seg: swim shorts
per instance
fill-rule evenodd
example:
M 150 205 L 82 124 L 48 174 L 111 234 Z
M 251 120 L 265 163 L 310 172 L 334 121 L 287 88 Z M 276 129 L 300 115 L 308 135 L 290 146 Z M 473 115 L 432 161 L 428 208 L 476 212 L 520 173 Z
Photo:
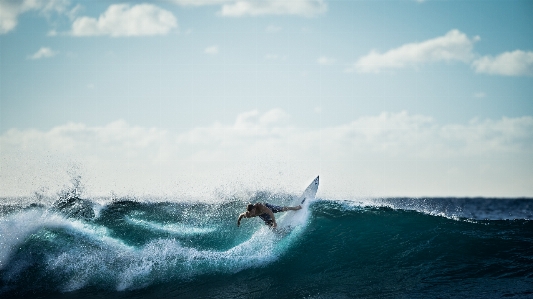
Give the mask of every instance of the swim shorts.
M 265 206 L 268 208 L 274 213 L 282 212 L 283 211 L 283 207 L 278 206 L 267 203 L 265 203 Z
M 282 212 L 283 211 L 283 207 L 278 206 L 267 203 L 263 204 L 268 208 L 274 213 Z M 273 225 L 273 221 L 270 216 L 269 214 L 265 213 L 258 216 L 268 225 Z

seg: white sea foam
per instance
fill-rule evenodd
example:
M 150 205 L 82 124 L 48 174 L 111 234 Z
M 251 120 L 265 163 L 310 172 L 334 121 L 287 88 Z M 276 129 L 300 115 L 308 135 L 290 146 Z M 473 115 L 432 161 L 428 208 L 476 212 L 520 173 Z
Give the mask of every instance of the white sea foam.
M 141 246 L 132 246 L 113 236 L 113 232 L 104 226 L 93 223 L 66 217 L 54 211 L 37 208 L 16 213 L 0 219 L 0 270 L 9 265 L 8 272 L 20 273 L 13 260 L 10 265 L 10 260 L 20 245 L 27 241 L 33 233 L 37 238 L 45 239 L 54 245 L 44 251 L 42 270 L 63 282 L 57 286 L 61 291 L 71 291 L 80 289 L 90 285 L 104 285 L 120 290 L 141 288 L 153 283 L 178 278 L 188 279 L 199 274 L 225 272 L 234 273 L 250 267 L 260 267 L 274 261 L 288 249 L 297 237 L 302 229 L 295 229 L 287 235 L 269 229 L 265 226 L 252 233 L 248 239 L 226 250 L 219 250 L 207 248 L 197 248 L 174 239 L 155 239 Z M 136 225 L 180 235 L 206 234 L 217 230 L 217 227 L 199 227 L 183 224 L 165 224 L 128 217 L 127 221 Z M 308 214 L 298 213 L 302 217 L 306 221 Z M 61 232 L 48 231 L 59 228 Z
M 43 214 L 42 211 L 34 210 L 29 210 L 9 216 L 0 220 L 0 270 L 7 266 L 10 257 L 12 253 L 19 245 L 23 243 L 27 236 L 33 233 L 42 227 L 42 218 Z
M 68 291 L 79 289 L 105 277 L 107 283 L 112 283 L 117 290 L 122 290 L 140 288 L 150 284 L 155 281 L 162 281 L 173 278 L 187 278 L 204 273 L 229 272 L 237 272 L 245 268 L 261 266 L 274 261 L 287 247 L 278 248 L 279 241 L 282 237 L 265 227 L 258 230 L 247 240 L 225 251 L 220 251 L 207 249 L 203 250 L 185 246 L 173 239 L 160 239 L 154 240 L 139 248 L 118 246 L 112 242 L 105 242 L 92 247 L 74 245 L 57 256 L 49 256 L 47 265 L 51 272 L 66 278 L 61 290 Z
M 111 244 L 118 247 L 125 248 L 129 247 L 121 241 L 114 238 L 110 237 L 108 230 L 104 227 L 93 225 L 77 220 L 64 218 L 62 215 L 42 209 L 30 209 L 14 214 L 0 220 L 0 270 L 6 266 L 13 252 L 30 236 L 45 228 L 63 228 L 75 234 L 82 235 L 92 240 L 94 244 Z
M 162 281 L 173 276 L 185 278 L 207 272 L 235 272 L 249 267 L 260 266 L 275 260 L 277 256 L 275 248 L 279 236 L 266 229 L 260 229 L 248 240 L 225 251 L 203 250 L 184 246 L 174 239 L 160 239 L 152 241 L 140 248 L 134 249 L 120 248 L 108 244 L 95 248 L 74 247 L 64 252 L 58 256 L 50 257 L 48 263 L 49 270 L 68 278 L 63 286 L 63 291 L 70 291 L 81 288 L 100 277 L 106 277 L 114 283 L 116 290 L 122 290 L 143 287 L 150 284 L 155 280 Z
M 139 219 L 131 217 L 125 217 L 126 221 L 131 224 L 137 225 L 151 230 L 161 231 L 173 234 L 180 235 L 193 235 L 204 234 L 209 233 L 215 231 L 215 227 L 199 227 L 185 224 L 181 223 L 171 223 L 163 224 L 155 222 Z

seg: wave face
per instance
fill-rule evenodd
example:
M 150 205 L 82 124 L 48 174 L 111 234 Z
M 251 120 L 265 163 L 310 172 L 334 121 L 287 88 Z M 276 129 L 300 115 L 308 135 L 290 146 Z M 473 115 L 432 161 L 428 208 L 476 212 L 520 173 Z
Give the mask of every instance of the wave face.
M 319 200 L 313 203 L 305 226 L 286 234 L 275 233 L 262 224 L 259 219 L 243 219 L 240 229 L 236 225 L 237 215 L 244 210 L 247 201 L 266 201 L 282 205 L 290 202 L 291 197 L 260 193 L 252 198 L 235 198 L 216 204 L 198 203 L 144 202 L 125 200 L 102 205 L 93 204 L 95 218 L 75 217 L 71 210 L 67 215 L 56 209 L 40 205 L 27 206 L 5 205 L 0 210 L 0 296 L 53 298 L 134 297 L 150 298 L 173 297 L 181 298 L 250 297 L 401 298 L 491 298 L 496 297 L 529 298 L 533 297 L 533 220 L 533 201 L 528 199 L 377 199 L 364 202 Z

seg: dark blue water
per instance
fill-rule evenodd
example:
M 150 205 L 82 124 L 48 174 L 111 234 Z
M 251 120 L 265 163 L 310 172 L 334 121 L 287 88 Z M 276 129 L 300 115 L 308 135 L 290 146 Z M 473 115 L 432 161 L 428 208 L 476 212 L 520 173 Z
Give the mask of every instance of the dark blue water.
M 100 205 L 89 199 L 74 199 L 47 205 L 15 204 L 5 200 L 0 209 L 0 297 L 63 298 L 267 298 L 520 298 L 533 298 L 533 220 L 533 199 L 444 198 L 422 199 L 372 199 L 361 201 L 336 201 L 320 199 L 312 204 L 307 224 L 288 233 L 277 233 L 266 228 L 259 219 L 244 219 L 240 228 L 236 226 L 237 215 L 244 210 L 248 201 L 267 201 L 282 205 L 290 202 L 292 196 L 259 192 L 252 198 L 230 198 L 214 204 L 165 202 L 122 199 Z

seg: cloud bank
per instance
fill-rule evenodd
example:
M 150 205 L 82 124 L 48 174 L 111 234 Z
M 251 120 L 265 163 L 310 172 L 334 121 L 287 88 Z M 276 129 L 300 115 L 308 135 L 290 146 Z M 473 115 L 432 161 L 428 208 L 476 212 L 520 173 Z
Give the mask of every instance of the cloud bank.
M 99 36 L 106 35 L 114 37 L 125 36 L 136 36 L 165 35 L 178 26 L 176 17 L 170 12 L 150 4 L 142 4 L 131 6 L 127 4 L 116 4 L 108 7 L 106 11 L 97 18 L 99 19 L 88 17 L 79 17 L 73 21 L 71 33 L 74 36 Z
M 86 169 L 87 189 L 97 194 L 121 193 L 138 194 L 198 194 L 222 187 L 233 189 L 232 183 L 252 189 L 271 188 L 297 192 L 308 179 L 320 173 L 324 181 L 323 194 L 339 198 L 351 198 L 362 196 L 533 196 L 532 148 L 533 144 L 533 117 L 525 117 L 478 120 L 474 119 L 466 124 L 440 124 L 431 117 L 400 112 L 396 113 L 384 112 L 378 115 L 362 117 L 341 125 L 316 129 L 305 129 L 293 126 L 290 115 L 279 108 L 262 113 L 256 110 L 241 113 L 232 124 L 217 123 L 183 132 L 173 132 L 159 128 L 147 128 L 131 125 L 123 121 L 116 121 L 104 126 L 93 126 L 71 123 L 55 127 L 48 131 L 12 129 L 0 136 L 2 170 L 0 174 L 0 196 L 30 194 L 42 186 L 53 189 L 63 184 L 59 179 L 71 163 L 81 164 Z

